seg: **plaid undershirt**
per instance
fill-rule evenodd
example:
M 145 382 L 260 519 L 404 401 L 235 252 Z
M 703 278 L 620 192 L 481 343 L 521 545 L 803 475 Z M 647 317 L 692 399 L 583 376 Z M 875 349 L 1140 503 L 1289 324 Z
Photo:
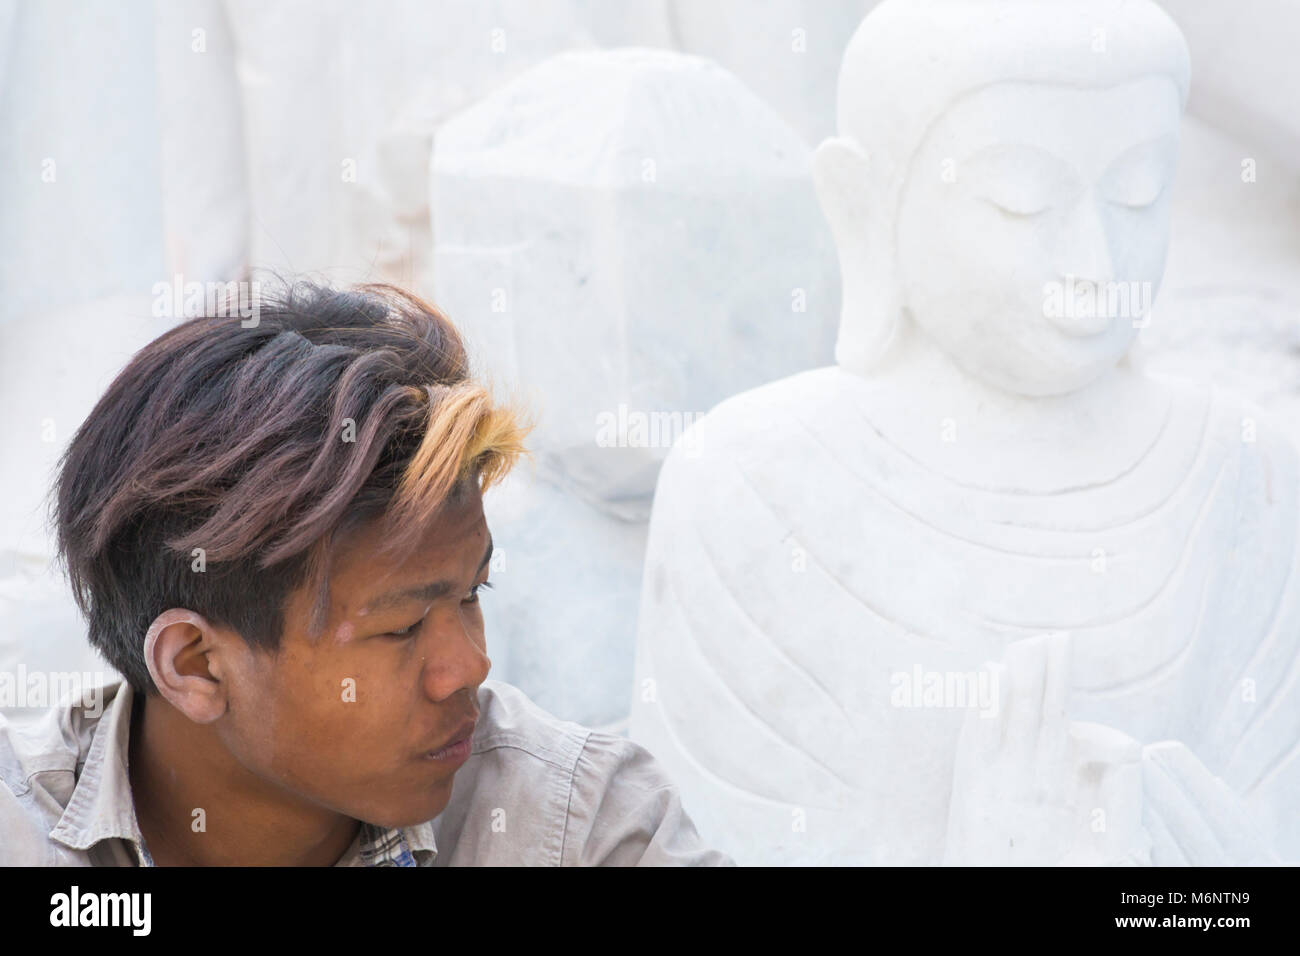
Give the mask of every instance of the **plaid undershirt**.
M 360 853 L 365 866 L 387 866 L 416 867 L 417 863 L 411 852 L 404 836 L 400 829 L 387 829 L 363 822 L 361 826 Z
M 387 829 L 363 822 L 361 826 L 359 848 L 363 865 L 379 867 L 383 866 L 414 867 L 418 865 L 403 834 L 400 829 Z M 155 862 L 142 840 L 136 847 L 141 866 L 154 867 Z

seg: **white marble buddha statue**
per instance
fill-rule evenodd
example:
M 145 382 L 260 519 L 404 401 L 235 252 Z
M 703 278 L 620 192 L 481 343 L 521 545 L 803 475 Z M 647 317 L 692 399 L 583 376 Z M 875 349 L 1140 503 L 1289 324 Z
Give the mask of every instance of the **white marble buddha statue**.
M 1131 862 L 1202 863 L 1300 857 L 1300 606 L 1296 451 L 1252 411 L 1209 387 L 1148 378 L 1125 359 L 1160 283 L 1189 59 L 1179 29 L 1148 0 L 886 0 L 865 19 L 846 50 L 838 86 L 838 136 L 821 144 L 814 161 L 818 193 L 838 244 L 844 293 L 836 363 L 733 396 L 696 424 L 689 456 L 675 449 L 659 477 L 646 557 L 631 734 L 669 767 L 702 834 L 747 863 Z

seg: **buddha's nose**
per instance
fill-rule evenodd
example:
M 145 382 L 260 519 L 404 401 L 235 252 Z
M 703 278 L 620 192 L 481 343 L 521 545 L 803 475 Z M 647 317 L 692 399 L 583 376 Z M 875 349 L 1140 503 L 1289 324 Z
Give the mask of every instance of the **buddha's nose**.
M 1056 272 L 1062 278 L 1072 277 L 1076 280 L 1104 283 L 1112 280 L 1114 269 L 1109 240 L 1100 204 L 1093 192 L 1089 190 L 1084 192 L 1066 215 L 1057 251 Z

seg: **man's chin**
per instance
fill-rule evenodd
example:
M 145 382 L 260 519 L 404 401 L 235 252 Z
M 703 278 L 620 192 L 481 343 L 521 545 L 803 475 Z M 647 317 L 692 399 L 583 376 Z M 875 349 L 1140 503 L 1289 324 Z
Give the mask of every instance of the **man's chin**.
M 427 794 L 423 795 L 423 799 L 399 806 L 389 805 L 371 808 L 368 812 L 355 817 L 376 826 L 393 829 L 412 827 L 428 822 L 441 813 L 449 803 L 452 791 L 452 779 L 445 782 L 431 786 Z

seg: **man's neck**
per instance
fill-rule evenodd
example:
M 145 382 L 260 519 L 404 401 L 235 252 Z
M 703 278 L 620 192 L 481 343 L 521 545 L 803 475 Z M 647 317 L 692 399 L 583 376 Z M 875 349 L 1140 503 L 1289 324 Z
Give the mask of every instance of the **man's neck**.
M 231 755 L 209 725 L 196 725 L 161 698 L 135 695 L 130 732 L 128 769 L 137 819 L 147 847 L 156 865 L 230 866 L 327 866 L 336 863 L 356 838 L 360 823 L 311 803 L 250 773 Z

